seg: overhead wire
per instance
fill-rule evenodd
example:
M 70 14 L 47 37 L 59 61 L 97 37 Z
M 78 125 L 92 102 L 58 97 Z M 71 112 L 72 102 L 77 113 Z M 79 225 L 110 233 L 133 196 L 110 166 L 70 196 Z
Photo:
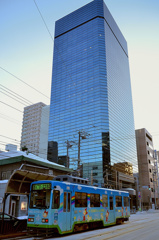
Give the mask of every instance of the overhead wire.
M 18 100 L 13 97 L 8 95 L 9 94 L 2 92 L 4 91 L 0 91 L 0 93 L 1 93 L 16 101 L 23 105 L 27 106 L 27 105 Z
M 53 38 L 50 32 L 44 19 L 38 6 L 35 0 L 34 1 L 34 2 L 42 19 L 49 34 L 52 40 L 53 40 Z M 111 142 L 113 140 L 112 138 Z M 14 74 L 13 76 L 15 77 Z M 120 140 L 122 139 L 117 139 Z M 56 46 L 55 45 L 55 47 L 56 47 Z M 3 70 L 4 70 L 4 69 L 3 68 Z M 5 71 L 6 71 L 6 70 L 5 69 Z M 7 70 L 7 72 L 8 72 L 8 71 Z M 17 109 L 16 108 L 16 110 L 17 110 Z M 123 155 L 122 154 L 122 156 L 123 156 Z M 130 159 L 130 158 L 129 157 L 129 159 Z
M 39 13 L 46 28 L 53 42 L 55 47 L 57 50 L 60 57 L 61 58 L 66 69 L 66 71 L 72 81 L 72 78 L 69 72 L 64 60 L 63 59 L 57 46 L 56 43 L 53 38 L 47 25 L 45 20 L 44 19 L 44 18 L 40 10 L 36 1 L 34 0 L 33 0 L 37 9 Z
M 15 119 L 10 117 L 10 116 L 3 114 L 0 113 L 0 118 L 2 118 L 15 124 L 19 124 L 17 125 L 21 124 L 21 122 Z
M 24 101 L 26 104 L 32 104 L 34 103 L 25 98 L 13 91 L 6 87 L 1 84 L 0 85 L 0 90 L 1 88 L 4 92 L 5 91 L 10 94 L 14 96 L 20 100 Z
M 20 112 L 22 113 L 24 112 L 20 110 L 2 101 L 0 101 L 0 103 L 1 103 L 7 106 Z
M 49 97 L 44 94 L 32 86 L 27 83 L 23 80 L 13 74 L 7 70 L 0 66 L 0 70 L 1 69 L 12 76 L 13 77 L 15 78 L 21 82 L 26 85 L 40 94 L 44 96 L 49 99 Z
M 19 142 L 21 142 L 19 140 L 12 138 L 2 135 L 0 135 L 2 137 L 12 140 Z
M 49 28 L 48 28 L 46 23 L 40 10 L 35 0 L 33 0 L 37 9 L 39 13 L 46 28 L 53 42 L 53 38 L 50 32 Z

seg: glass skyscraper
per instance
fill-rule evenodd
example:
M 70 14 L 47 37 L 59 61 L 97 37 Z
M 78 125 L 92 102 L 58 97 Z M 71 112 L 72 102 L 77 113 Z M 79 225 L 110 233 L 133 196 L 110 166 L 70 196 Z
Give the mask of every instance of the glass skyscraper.
M 88 177 L 92 183 L 101 184 L 101 183 L 111 181 L 111 185 L 118 180 L 113 174 L 117 174 L 121 169 L 122 174 L 132 175 L 132 170 L 137 173 L 137 166 L 136 145 L 132 101 L 127 43 L 105 4 L 103 0 L 94 0 L 88 4 L 60 19 L 56 22 L 55 29 L 53 65 L 50 111 L 49 134 L 49 143 L 53 148 L 54 155 L 51 159 L 56 162 L 61 158 L 69 162 L 69 166 L 75 169 L 80 166 L 83 172 L 83 177 Z M 122 170 L 129 168 L 128 170 Z

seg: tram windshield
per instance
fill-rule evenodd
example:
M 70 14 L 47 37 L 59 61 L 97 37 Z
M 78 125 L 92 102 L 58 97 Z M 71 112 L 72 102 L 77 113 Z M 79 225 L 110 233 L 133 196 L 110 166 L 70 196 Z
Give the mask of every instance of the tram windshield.
M 51 184 L 34 184 L 36 185 L 32 185 L 32 188 L 30 198 L 30 202 L 29 206 L 30 208 L 34 208 L 45 209 L 50 207 L 50 198 L 51 188 Z

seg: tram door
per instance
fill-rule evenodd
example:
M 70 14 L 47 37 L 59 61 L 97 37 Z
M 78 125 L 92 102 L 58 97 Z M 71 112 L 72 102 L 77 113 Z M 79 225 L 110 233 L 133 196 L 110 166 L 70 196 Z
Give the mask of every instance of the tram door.
M 109 219 L 110 223 L 114 223 L 115 221 L 115 214 L 114 201 L 114 197 L 113 196 L 109 196 Z
M 71 230 L 71 192 L 65 191 L 64 194 L 64 199 L 63 208 L 63 212 L 64 220 L 63 218 L 64 224 L 64 229 L 62 230 L 67 231 Z

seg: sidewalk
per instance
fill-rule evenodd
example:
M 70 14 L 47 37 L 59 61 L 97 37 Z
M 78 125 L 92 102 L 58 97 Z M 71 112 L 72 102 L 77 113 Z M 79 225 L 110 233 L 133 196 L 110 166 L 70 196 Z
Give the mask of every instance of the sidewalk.
M 147 211 L 145 210 L 145 211 L 137 211 L 135 214 L 146 214 L 146 213 L 159 213 L 159 210 L 155 210 L 155 209 L 149 209 L 149 210 L 147 210 Z M 134 213 L 133 214 L 134 214 Z
M 15 237 L 16 240 L 16 237 L 25 236 L 26 234 L 26 232 L 20 232 L 18 233 L 12 233 L 1 235 L 0 233 L 0 239 L 4 239 L 11 238 Z

